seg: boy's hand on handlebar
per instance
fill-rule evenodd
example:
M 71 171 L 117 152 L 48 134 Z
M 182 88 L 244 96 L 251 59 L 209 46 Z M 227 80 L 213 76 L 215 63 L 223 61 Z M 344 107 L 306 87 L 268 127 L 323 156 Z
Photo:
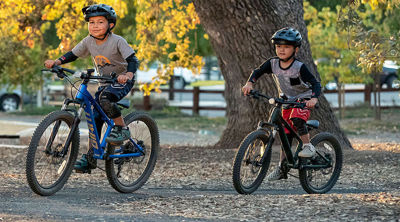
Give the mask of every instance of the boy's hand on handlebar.
M 312 98 L 306 102 L 306 106 L 309 108 L 314 108 L 318 101 L 318 99 L 316 98 Z
M 128 80 L 132 80 L 133 76 L 133 73 L 129 72 L 123 75 L 119 75 L 117 78 L 118 83 L 123 84 L 125 84 Z
M 243 90 L 244 95 L 249 95 L 251 90 L 253 90 L 253 83 L 249 82 L 247 82 L 245 86 L 242 87 L 242 92 Z
M 44 66 L 49 69 L 50 69 L 54 66 L 56 65 L 60 65 L 62 63 L 58 60 L 46 60 L 44 64 Z

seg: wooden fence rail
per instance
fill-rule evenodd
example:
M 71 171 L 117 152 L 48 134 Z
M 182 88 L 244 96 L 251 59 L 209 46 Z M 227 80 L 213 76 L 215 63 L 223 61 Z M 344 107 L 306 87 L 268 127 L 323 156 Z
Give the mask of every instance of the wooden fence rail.
M 193 106 L 176 106 L 177 108 L 184 109 L 191 109 L 194 114 L 199 114 L 199 110 L 226 110 L 226 107 L 206 106 L 200 106 L 200 94 L 206 93 L 211 94 L 209 93 L 218 94 L 224 94 L 224 90 L 203 90 L 198 87 L 194 87 L 193 89 L 168 89 L 163 91 L 169 93 L 169 98 L 170 100 L 174 98 L 174 93 L 192 93 L 193 97 Z M 371 95 L 372 91 L 371 87 L 365 87 L 365 89 L 349 89 L 345 90 L 345 93 L 364 93 L 364 102 L 370 104 L 371 100 Z M 145 110 L 150 110 L 152 106 L 150 100 L 150 96 L 144 96 L 142 108 Z M 399 91 L 399 89 L 381 89 L 381 92 L 394 92 Z M 338 90 L 324 90 L 323 93 L 328 94 L 338 93 Z M 132 95 L 136 91 L 141 91 L 137 88 L 132 89 Z M 59 94 L 64 96 L 67 94 L 64 92 L 58 92 L 57 95 Z
M 225 90 L 202 90 L 198 87 L 194 87 L 193 90 L 181 89 L 175 89 L 163 90 L 169 93 L 170 98 L 175 92 L 182 93 L 193 93 L 193 104 L 191 107 L 187 106 L 176 106 L 177 108 L 184 109 L 191 109 L 194 114 L 199 114 L 199 110 L 226 110 L 226 107 L 204 106 L 200 106 L 200 93 L 206 93 L 223 94 Z M 345 90 L 345 93 L 364 93 L 364 102 L 370 104 L 371 100 L 372 87 L 365 87 L 365 89 L 349 89 Z M 143 106 L 145 110 L 151 110 L 150 97 L 148 96 L 144 96 L 143 102 Z M 338 93 L 338 90 L 324 90 L 323 93 L 328 94 Z M 399 89 L 381 89 L 381 92 L 392 92 L 399 91 Z M 139 91 L 139 89 L 135 88 L 134 91 Z M 385 108 L 387 107 L 382 107 Z
M 225 107 L 205 106 L 200 106 L 200 94 L 202 93 L 206 93 L 223 94 L 225 90 L 202 90 L 198 87 L 194 87 L 192 90 L 182 89 L 174 89 L 162 90 L 169 93 L 169 98 L 174 97 L 174 93 L 192 93 L 193 97 L 193 105 L 191 106 L 174 106 L 180 109 L 191 109 L 194 115 L 195 114 L 199 114 L 200 109 L 201 110 L 226 110 L 226 108 Z M 143 108 L 146 110 L 150 110 L 151 108 L 150 96 L 144 96 L 143 101 Z M 139 91 L 139 89 L 134 87 L 133 91 Z

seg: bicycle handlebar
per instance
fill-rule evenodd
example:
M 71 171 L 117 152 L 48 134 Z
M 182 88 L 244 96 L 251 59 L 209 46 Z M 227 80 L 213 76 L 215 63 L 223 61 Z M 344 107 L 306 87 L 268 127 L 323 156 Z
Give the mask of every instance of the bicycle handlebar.
M 116 73 L 111 73 L 111 76 L 94 76 L 90 75 L 96 70 L 92 69 L 88 69 L 84 71 L 80 72 L 77 72 L 73 70 L 59 66 L 54 66 L 50 69 L 42 69 L 42 71 L 47 71 L 51 72 L 56 73 L 58 77 L 62 79 L 63 78 L 68 76 L 63 72 L 67 72 L 73 74 L 74 77 L 83 79 L 84 80 L 102 80 L 102 82 L 107 83 L 111 83 L 111 84 L 115 83 L 117 79 L 116 77 Z
M 268 100 L 268 101 L 271 105 L 278 104 L 284 104 L 294 106 L 292 107 L 296 108 L 306 109 L 306 103 L 302 102 L 288 101 L 282 98 L 280 98 L 270 97 L 257 91 L 258 90 L 251 90 L 249 95 L 256 99 L 264 98 Z M 318 108 L 317 104 L 314 108 Z

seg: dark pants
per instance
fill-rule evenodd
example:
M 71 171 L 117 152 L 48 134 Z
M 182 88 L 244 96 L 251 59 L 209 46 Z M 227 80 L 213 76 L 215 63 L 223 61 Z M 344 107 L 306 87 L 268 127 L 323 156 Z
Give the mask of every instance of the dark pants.
M 110 102 L 115 103 L 116 103 L 126 96 L 131 90 L 133 88 L 134 82 L 132 81 L 128 81 L 127 83 L 123 84 L 116 83 L 111 85 L 101 86 L 100 86 L 95 94 L 95 99 L 98 104 L 100 104 L 99 97 L 100 99 L 101 95 L 105 93 L 109 95 Z M 101 135 L 102 125 L 104 124 L 104 120 L 102 120 L 101 116 L 96 109 L 95 111 L 94 109 L 94 114 L 95 122 L 97 130 L 99 136 Z M 118 109 L 117 105 L 115 107 Z

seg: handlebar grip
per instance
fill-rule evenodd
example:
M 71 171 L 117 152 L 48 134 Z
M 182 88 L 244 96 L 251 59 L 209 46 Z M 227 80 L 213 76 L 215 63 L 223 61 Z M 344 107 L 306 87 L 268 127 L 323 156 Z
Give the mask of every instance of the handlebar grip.
M 68 72 L 72 74 L 76 72 L 75 71 L 70 69 L 64 68 L 62 68 L 63 70 Z

